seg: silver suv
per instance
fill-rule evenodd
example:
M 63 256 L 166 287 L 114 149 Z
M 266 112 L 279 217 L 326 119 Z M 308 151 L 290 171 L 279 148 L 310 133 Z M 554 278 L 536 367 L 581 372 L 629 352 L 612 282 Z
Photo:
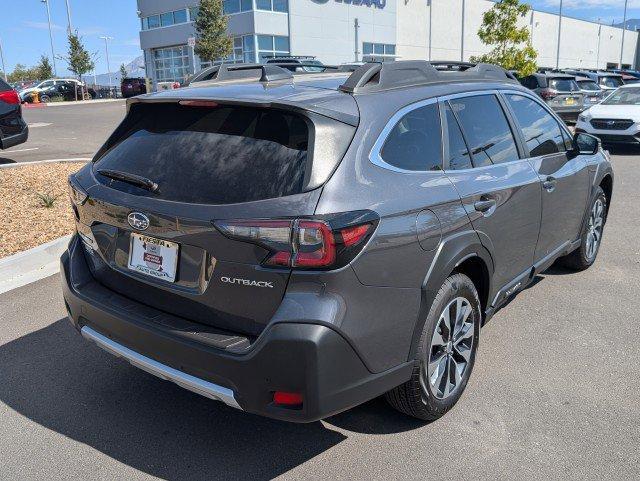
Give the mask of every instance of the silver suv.
M 85 338 L 155 375 L 238 409 L 296 423 L 325 418 L 383 394 L 400 411 L 427 421 L 443 416 L 461 397 L 473 369 L 482 325 L 505 303 L 557 260 L 575 270 L 588 268 L 596 260 L 612 194 L 613 170 L 597 139 L 584 133 L 574 136 L 540 98 L 518 84 L 510 74 L 495 66 L 402 61 L 364 64 L 352 72 L 294 73 L 275 65 L 229 66 L 194 87 L 129 98 L 127 116 L 90 163 L 68 180 L 77 231 L 61 260 L 65 302 L 73 325 Z M 234 69 L 253 73 L 253 77 L 232 81 Z

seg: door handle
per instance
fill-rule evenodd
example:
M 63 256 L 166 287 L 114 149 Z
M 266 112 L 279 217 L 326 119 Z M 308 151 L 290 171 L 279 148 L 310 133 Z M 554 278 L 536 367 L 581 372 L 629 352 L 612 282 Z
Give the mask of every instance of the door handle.
M 475 202 L 474 205 L 475 210 L 479 212 L 486 213 L 497 205 L 497 203 L 495 199 L 482 199 L 480 200 Z
M 548 192 L 552 192 L 555 188 L 557 183 L 557 181 L 554 177 L 550 176 L 542 183 L 543 188 L 547 190 Z

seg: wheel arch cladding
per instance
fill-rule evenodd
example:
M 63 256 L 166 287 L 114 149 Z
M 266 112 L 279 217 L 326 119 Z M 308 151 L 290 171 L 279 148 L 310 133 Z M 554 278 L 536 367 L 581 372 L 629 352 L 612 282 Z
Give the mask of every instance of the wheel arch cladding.
M 457 272 L 467 275 L 475 284 L 480 298 L 483 311 L 485 310 L 492 291 L 492 274 L 495 267 L 490 252 L 482 245 L 476 232 L 471 230 L 458 233 L 444 240 L 440 246 L 422 286 L 420 307 L 413 333 L 409 359 L 414 359 L 421 334 L 434 298 L 446 279 L 452 274 Z M 482 288 L 475 282 L 482 282 Z
M 613 191 L 613 179 L 611 175 L 607 173 L 602 179 L 599 184 L 600 188 L 604 191 L 607 201 L 606 203 L 607 207 L 607 214 L 611 204 L 612 195 Z

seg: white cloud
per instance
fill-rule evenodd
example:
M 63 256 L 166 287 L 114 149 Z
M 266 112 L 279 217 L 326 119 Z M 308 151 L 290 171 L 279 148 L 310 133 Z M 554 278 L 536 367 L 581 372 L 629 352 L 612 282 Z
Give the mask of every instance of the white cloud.
M 586 9 L 598 8 L 605 9 L 624 9 L 624 0 L 563 0 L 563 8 L 575 9 L 579 8 Z M 559 7 L 560 0 L 545 0 L 544 5 L 550 7 Z M 628 8 L 640 8 L 640 0 L 629 0 L 628 4 Z
M 116 42 L 118 45 L 125 46 L 140 47 L 140 42 L 139 37 L 132 37 L 134 38 L 127 39 L 120 42 Z
M 24 21 L 23 24 L 25 27 L 44 30 L 48 30 L 50 25 L 46 22 Z M 51 29 L 54 30 L 64 30 L 64 27 L 52 23 L 51 25 Z

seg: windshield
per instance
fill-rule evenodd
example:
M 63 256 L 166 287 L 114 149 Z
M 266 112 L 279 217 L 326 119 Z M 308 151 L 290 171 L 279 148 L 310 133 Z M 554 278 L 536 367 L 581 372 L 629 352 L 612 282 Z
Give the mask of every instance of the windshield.
M 621 88 L 615 91 L 610 95 L 606 99 L 603 103 L 605 105 L 640 105 L 640 87 L 634 87 L 632 88 Z
M 600 86 L 602 86 L 610 88 L 617 88 L 624 84 L 621 77 L 615 77 L 611 76 L 613 77 L 600 77 L 599 82 Z
M 577 82 L 579 86 L 582 90 L 594 91 L 598 91 L 602 90 L 600 88 L 594 81 L 590 80 L 583 80 Z
M 570 79 L 560 78 L 556 78 L 552 79 L 549 79 L 549 87 L 554 90 L 562 92 L 571 92 L 578 91 L 579 89 L 577 84 L 574 80 Z

